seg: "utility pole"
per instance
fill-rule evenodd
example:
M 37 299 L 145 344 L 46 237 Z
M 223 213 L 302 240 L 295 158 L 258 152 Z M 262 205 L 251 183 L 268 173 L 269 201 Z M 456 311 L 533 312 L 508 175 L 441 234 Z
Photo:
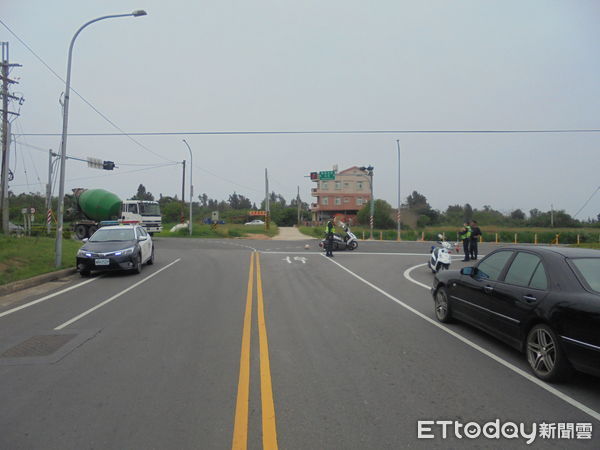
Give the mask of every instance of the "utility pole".
M 184 142 L 188 149 L 190 154 L 190 194 L 189 217 L 189 225 L 188 223 L 189 234 L 190 238 L 192 236 L 193 228 L 192 230 L 193 224 L 192 212 L 194 194 L 193 193 L 193 157 L 191 148 L 185 139 L 181 140 Z
M 52 209 L 52 187 L 53 157 L 60 156 L 55 153 L 50 149 L 49 152 L 48 180 L 46 193 L 47 195 L 46 203 L 47 211 L 47 230 L 48 236 L 51 232 L 51 221 L 49 218 L 51 219 Z
M 270 199 L 269 192 L 268 175 L 267 168 L 265 168 L 265 208 L 266 212 L 265 221 L 265 226 L 268 231 L 270 227 Z
M 299 192 L 299 186 L 296 188 L 298 189 L 297 194 L 297 225 L 299 228 L 300 224 L 300 218 L 301 204 Z
M 21 64 L 9 64 L 9 42 L 2 42 L 2 56 L 1 69 L 2 89 L 1 93 L 2 97 L 2 160 L 0 186 L 0 208 L 2 212 L 2 231 L 7 235 L 9 231 L 9 216 L 8 193 L 9 161 L 10 133 L 9 114 L 16 117 L 20 114 L 8 110 L 9 104 L 9 100 L 18 100 L 21 105 L 24 99 L 9 94 L 9 85 L 18 83 L 16 81 L 9 78 L 9 69 L 12 67 L 21 67 Z
M 181 223 L 185 222 L 184 221 L 184 217 L 185 199 L 185 170 L 186 162 L 184 159 L 182 162 L 183 173 L 182 178 L 182 196 L 181 217 Z
M 551 228 L 554 228 L 554 213 L 553 206 L 551 203 Z
M 401 176 L 400 167 L 400 149 L 399 140 L 396 140 L 397 144 L 398 160 L 398 186 L 397 219 L 397 241 L 401 241 L 401 203 L 400 174 Z

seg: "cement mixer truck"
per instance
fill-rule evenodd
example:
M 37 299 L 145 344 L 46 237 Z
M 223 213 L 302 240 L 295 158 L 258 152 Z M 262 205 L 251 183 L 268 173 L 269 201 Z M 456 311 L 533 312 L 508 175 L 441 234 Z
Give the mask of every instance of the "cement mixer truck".
M 73 189 L 75 207 L 70 211 L 74 215 L 73 230 L 79 239 L 89 238 L 98 228 L 101 221 L 139 221 L 150 235 L 162 231 L 162 221 L 159 202 L 136 200 L 122 200 L 115 194 L 103 189 L 79 189 Z

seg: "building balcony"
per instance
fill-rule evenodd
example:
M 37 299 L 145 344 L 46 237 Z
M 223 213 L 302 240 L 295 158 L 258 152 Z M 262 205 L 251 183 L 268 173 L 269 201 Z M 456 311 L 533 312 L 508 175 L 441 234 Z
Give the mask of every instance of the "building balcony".
M 317 189 L 318 188 L 311 188 L 311 195 L 314 196 L 318 196 Z

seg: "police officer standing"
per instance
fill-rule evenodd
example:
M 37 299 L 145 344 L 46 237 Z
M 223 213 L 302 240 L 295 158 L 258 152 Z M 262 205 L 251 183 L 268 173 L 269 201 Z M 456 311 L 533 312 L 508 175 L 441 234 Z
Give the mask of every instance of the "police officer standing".
M 472 232 L 468 222 L 464 222 L 464 226 L 459 235 L 463 243 L 464 259 L 461 261 L 470 261 L 470 250 L 471 236 Z
M 330 257 L 334 257 L 332 252 L 333 248 L 334 232 L 335 231 L 334 226 L 332 221 L 331 220 L 327 222 L 327 223 L 325 231 L 326 239 L 325 247 L 326 251 L 326 256 Z
M 481 231 L 478 226 L 477 221 L 473 220 L 471 222 L 471 240 L 469 250 L 470 248 L 470 256 L 471 260 L 477 260 L 478 256 L 478 241 L 481 235 Z

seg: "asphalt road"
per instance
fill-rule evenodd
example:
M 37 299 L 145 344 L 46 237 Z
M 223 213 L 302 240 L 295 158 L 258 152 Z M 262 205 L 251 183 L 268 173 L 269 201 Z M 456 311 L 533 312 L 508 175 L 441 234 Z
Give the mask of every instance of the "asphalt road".
M 319 254 L 316 240 L 282 241 L 156 239 L 156 265 L 144 267 L 140 275 L 108 274 L 85 280 L 77 277 L 0 303 L 0 436 L 0 449 L 206 449 L 243 448 L 322 449 L 479 448 L 600 448 L 600 395 L 597 378 L 578 374 L 569 383 L 550 386 L 531 377 L 522 354 L 460 322 L 446 326 L 436 323 L 429 289 L 433 277 L 425 266 L 428 243 L 362 242 L 356 252 L 337 252 L 333 261 Z M 468 438 L 461 429 L 457 438 L 453 423 L 445 440 L 439 423 L 420 430 L 434 439 L 418 438 L 419 421 L 487 422 L 524 424 L 527 434 L 535 424 L 555 424 L 555 439 L 541 439 L 539 430 L 532 445 L 526 445 L 527 438 Z M 569 438 L 568 427 L 591 423 L 592 440 Z M 481 244 L 481 254 L 495 247 Z M 455 261 L 454 269 L 466 264 Z

